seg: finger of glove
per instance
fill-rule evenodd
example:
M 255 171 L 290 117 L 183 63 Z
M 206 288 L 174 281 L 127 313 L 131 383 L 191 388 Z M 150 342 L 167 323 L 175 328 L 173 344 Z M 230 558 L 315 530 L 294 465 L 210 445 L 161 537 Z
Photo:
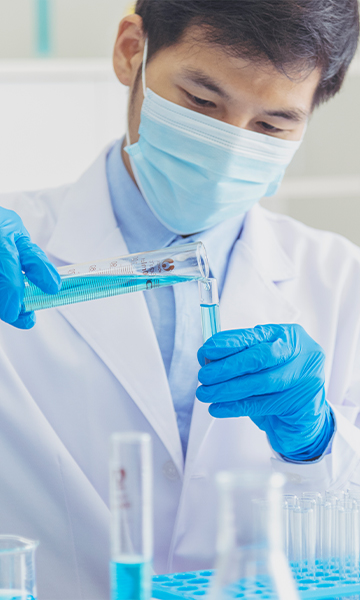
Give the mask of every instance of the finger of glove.
M 200 383 L 207 385 L 224 382 L 237 377 L 247 374 L 256 373 L 283 364 L 293 358 L 298 349 L 281 338 L 277 338 L 274 342 L 263 342 L 245 349 L 243 351 L 219 360 L 211 362 L 200 369 L 198 376 Z
M 237 409 L 237 414 L 232 416 L 248 416 L 253 419 L 261 417 L 278 417 L 289 424 L 293 428 L 300 425 L 304 428 L 309 424 L 316 420 L 324 411 L 325 402 L 323 398 L 323 392 L 324 384 L 319 388 L 311 382 L 312 385 L 304 387 L 300 385 L 294 387 L 285 393 L 281 391 L 262 395 L 255 395 L 236 401 L 234 397 L 232 401 L 221 401 L 220 398 L 215 398 L 211 404 L 215 404 L 223 406 L 225 412 L 228 404 L 236 405 Z M 196 395 L 200 400 L 198 391 L 202 388 L 198 388 Z M 233 406 L 230 410 L 234 410 Z
M 205 359 L 215 361 L 233 355 L 253 346 L 265 342 L 273 342 L 280 338 L 286 342 L 291 343 L 291 325 L 259 325 L 252 329 L 244 329 L 219 332 L 207 340 L 198 351 L 198 360 L 201 366 L 205 366 Z
M 27 312 L 29 313 L 25 313 L 21 314 L 17 320 L 11 323 L 11 325 L 18 328 L 19 329 L 23 329 L 25 330 L 30 329 L 35 325 L 36 321 L 36 317 L 34 312 Z
M 224 403 L 220 402 L 212 403 L 209 408 L 210 414 L 215 417 L 220 418 L 242 417 L 245 416 L 256 419 L 277 415 L 278 413 L 279 406 L 282 402 L 281 394 L 272 394 L 268 397 L 264 396 L 255 396 L 244 400 Z
M 24 291 L 24 282 L 18 252 L 15 244 L 11 238 L 0 235 L 0 319 L 9 323 L 16 321 L 19 315 L 23 299 Z
M 225 402 L 231 402 L 241 400 L 253 396 L 282 392 L 298 384 L 299 379 L 301 376 L 301 368 L 299 369 L 295 361 L 280 365 L 275 368 L 266 370 L 252 374 L 248 374 L 225 381 L 225 382 L 208 385 L 201 385 L 197 390 L 197 395 L 198 399 L 204 402 L 210 403 L 218 401 Z
M 54 294 L 58 292 L 61 286 L 61 279 L 59 274 L 56 269 L 49 260 L 43 251 L 26 236 L 21 236 L 16 239 L 16 244 L 19 253 L 21 265 L 28 279 L 46 293 Z
M 14 211 L 0 207 L 0 227 L 2 236 L 8 238 L 12 238 L 17 235 L 25 235 L 29 237 L 29 234 L 22 221 L 19 215 Z

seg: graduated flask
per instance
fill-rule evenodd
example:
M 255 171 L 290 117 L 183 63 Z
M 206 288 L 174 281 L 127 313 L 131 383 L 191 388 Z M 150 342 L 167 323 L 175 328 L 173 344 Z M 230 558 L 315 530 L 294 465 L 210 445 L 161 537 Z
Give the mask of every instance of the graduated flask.
M 111 555 L 110 572 L 111 600 L 150 600 L 152 584 L 153 530 L 153 490 L 151 438 L 149 434 L 138 432 L 114 433 L 111 438 L 110 483 L 111 535 Z
M 86 263 L 65 266 L 58 269 L 62 282 L 62 286 L 59 292 L 53 295 L 44 293 L 24 276 L 25 284 L 24 298 L 21 313 L 117 295 L 147 290 L 208 277 L 209 273 L 208 261 L 205 248 L 201 242 L 196 243 L 174 246 L 168 248 Z
M 35 551 L 39 542 L 12 535 L 0 535 L 0 600 L 36 600 L 37 596 L 35 570 Z
M 274 600 L 298 600 L 298 594 L 283 548 L 282 519 L 282 492 L 284 477 L 279 473 L 270 474 L 254 471 L 225 471 L 218 474 L 217 481 L 219 496 L 219 511 L 216 570 L 209 600 L 232 600 L 236 598 L 270 598 Z

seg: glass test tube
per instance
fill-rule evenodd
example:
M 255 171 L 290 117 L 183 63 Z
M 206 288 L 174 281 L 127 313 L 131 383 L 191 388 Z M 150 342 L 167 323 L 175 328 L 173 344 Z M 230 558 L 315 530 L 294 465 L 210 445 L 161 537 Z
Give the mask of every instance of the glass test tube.
M 283 495 L 283 512 L 284 520 L 283 518 L 284 528 L 284 547 L 285 553 L 289 561 L 293 560 L 293 542 L 292 538 L 293 534 L 293 513 L 294 509 L 299 505 L 298 497 L 294 495 Z
M 334 532 L 332 527 L 334 507 L 330 502 L 325 502 L 324 507 L 323 532 L 322 546 L 323 548 L 323 559 L 324 573 L 329 574 L 330 572 L 333 553 L 332 554 Z
M 111 438 L 110 481 L 111 539 L 111 559 L 110 568 L 111 600 L 147 600 L 151 599 L 152 583 L 153 525 L 153 509 L 152 505 L 153 489 L 151 438 L 149 434 L 138 432 L 114 433 Z
M 215 334 L 221 330 L 220 321 L 219 299 L 217 281 L 213 278 L 209 278 L 199 281 L 200 308 L 201 313 L 203 340 L 204 342 Z
M 204 245 L 200 242 L 196 242 L 152 251 L 85 263 L 65 266 L 58 269 L 63 285 L 57 294 L 45 294 L 24 275 L 25 286 L 24 297 L 21 313 L 33 311 L 101 298 L 157 288 L 183 282 L 207 278 L 209 274 L 208 260 Z

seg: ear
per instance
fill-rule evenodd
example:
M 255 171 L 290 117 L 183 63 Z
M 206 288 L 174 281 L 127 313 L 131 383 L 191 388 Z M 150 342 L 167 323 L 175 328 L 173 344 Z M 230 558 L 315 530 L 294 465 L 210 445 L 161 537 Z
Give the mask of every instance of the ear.
M 137 72 L 142 60 L 145 38 L 143 31 L 143 25 L 141 16 L 135 14 L 127 16 L 120 22 L 118 33 L 114 48 L 113 57 L 113 62 L 115 73 L 120 82 L 127 86 L 131 86 L 134 81 Z

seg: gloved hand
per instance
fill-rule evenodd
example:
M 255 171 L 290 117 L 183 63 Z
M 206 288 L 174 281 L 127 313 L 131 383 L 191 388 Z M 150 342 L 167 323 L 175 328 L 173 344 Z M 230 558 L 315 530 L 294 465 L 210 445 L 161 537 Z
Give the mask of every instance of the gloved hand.
M 199 381 L 203 384 L 196 390 L 199 401 L 210 403 L 209 411 L 212 416 L 219 418 L 249 416 L 260 429 L 266 432 L 272 448 L 288 459 L 299 461 L 311 460 L 321 456 L 326 449 L 334 430 L 334 422 L 330 408 L 325 398 L 324 383 L 324 351 L 299 325 L 264 325 L 253 328 L 219 332 L 205 342 L 198 352 L 198 360 L 202 367 L 199 372 Z M 205 365 L 205 357 L 212 362 Z
M 60 277 L 56 269 L 50 262 L 42 250 L 35 244 L 31 242 L 29 234 L 23 224 L 21 219 L 15 212 L 0 207 L 0 319 L 22 329 L 29 329 L 35 324 L 35 316 L 33 312 L 25 313 L 19 316 L 24 294 L 24 280 L 22 271 L 24 271 L 29 279 L 46 293 L 57 293 L 61 285 Z

